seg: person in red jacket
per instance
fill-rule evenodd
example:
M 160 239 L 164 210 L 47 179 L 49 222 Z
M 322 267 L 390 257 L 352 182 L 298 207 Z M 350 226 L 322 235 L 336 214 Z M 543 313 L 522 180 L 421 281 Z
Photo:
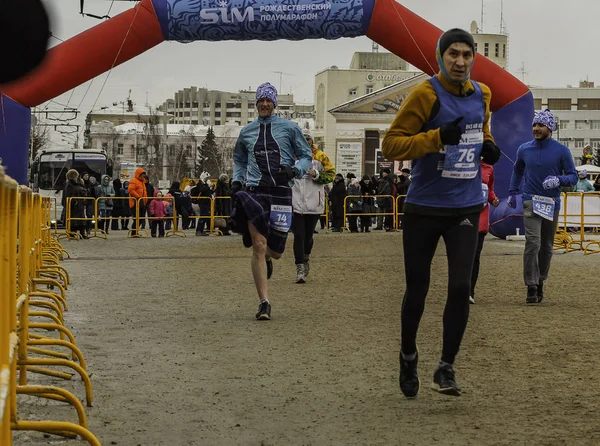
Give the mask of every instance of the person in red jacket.
M 494 188 L 494 169 L 492 165 L 488 164 L 482 160 L 480 163 L 482 179 L 482 192 L 487 201 L 483 209 L 480 214 L 479 223 L 479 235 L 477 249 L 472 271 L 471 284 L 471 291 L 469 299 L 471 304 L 475 304 L 475 288 L 478 277 L 480 264 L 480 256 L 485 238 L 489 230 L 489 203 L 496 208 L 500 202 L 495 193 Z

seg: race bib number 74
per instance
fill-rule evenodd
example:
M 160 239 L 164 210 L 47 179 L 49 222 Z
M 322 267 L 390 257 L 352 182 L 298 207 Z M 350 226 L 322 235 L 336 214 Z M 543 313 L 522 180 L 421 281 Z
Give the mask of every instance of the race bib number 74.
M 292 206 L 282 205 L 271 205 L 270 220 L 271 228 L 278 231 L 288 233 L 291 226 L 292 218 Z

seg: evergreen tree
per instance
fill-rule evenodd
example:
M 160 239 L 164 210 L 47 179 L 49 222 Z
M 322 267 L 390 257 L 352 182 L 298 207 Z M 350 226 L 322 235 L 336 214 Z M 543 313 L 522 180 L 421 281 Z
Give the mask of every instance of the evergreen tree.
M 202 142 L 202 143 L 196 157 L 195 172 L 198 178 L 202 172 L 206 171 L 213 177 L 218 176 L 221 172 L 221 163 L 222 165 L 221 155 L 212 126 L 208 128 L 206 136 Z

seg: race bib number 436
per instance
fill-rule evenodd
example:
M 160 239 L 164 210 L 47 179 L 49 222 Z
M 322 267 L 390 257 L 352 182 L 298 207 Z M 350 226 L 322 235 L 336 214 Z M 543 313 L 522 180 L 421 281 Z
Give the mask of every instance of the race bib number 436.
M 533 212 L 543 218 L 548 220 L 553 221 L 554 217 L 555 202 L 553 198 L 544 196 L 534 195 L 532 198 Z
M 292 218 L 292 206 L 282 205 L 271 205 L 270 220 L 271 228 L 278 231 L 288 233 L 291 226 Z

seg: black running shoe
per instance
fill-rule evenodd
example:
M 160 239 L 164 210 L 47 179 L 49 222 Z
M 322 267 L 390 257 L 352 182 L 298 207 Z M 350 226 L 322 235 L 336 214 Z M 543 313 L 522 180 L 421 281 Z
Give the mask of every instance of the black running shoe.
M 259 320 L 270 320 L 271 309 L 271 305 L 268 301 L 264 301 L 260 303 L 258 311 L 256 314 L 256 319 Z
M 537 287 L 537 292 L 536 296 L 537 298 L 537 303 L 541 303 L 544 297 L 543 290 L 543 281 L 540 281 Z
M 268 257 L 266 257 L 267 275 L 267 279 L 270 279 L 273 273 L 273 263 L 272 258 Z
M 418 361 L 418 350 L 413 361 L 408 361 L 403 358 L 402 352 L 400 352 L 400 373 L 399 380 L 400 388 L 405 397 L 409 399 L 413 399 L 417 397 L 420 386 L 420 382 L 417 371 Z
M 435 373 L 431 389 L 437 392 L 445 395 L 454 396 L 461 396 L 461 389 L 458 385 L 455 380 L 455 374 L 451 365 L 446 365 L 442 367 L 438 367 Z
M 531 304 L 538 303 L 537 290 L 537 286 L 535 285 L 528 285 L 527 290 L 526 304 Z

